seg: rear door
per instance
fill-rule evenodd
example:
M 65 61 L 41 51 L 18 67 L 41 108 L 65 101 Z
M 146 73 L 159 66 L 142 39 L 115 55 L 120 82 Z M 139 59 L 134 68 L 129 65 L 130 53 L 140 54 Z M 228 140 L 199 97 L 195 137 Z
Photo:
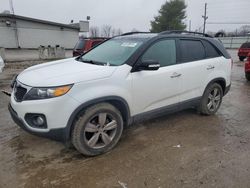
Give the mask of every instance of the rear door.
M 180 100 L 181 102 L 191 100 L 189 99 L 194 99 L 203 95 L 204 85 L 205 87 L 210 76 L 219 64 L 217 58 L 212 58 L 208 57 L 207 50 L 205 43 L 198 39 L 178 39 L 178 43 L 180 51 L 180 58 L 178 62 L 182 64 L 181 75 L 182 73 L 181 82 L 181 93 Z

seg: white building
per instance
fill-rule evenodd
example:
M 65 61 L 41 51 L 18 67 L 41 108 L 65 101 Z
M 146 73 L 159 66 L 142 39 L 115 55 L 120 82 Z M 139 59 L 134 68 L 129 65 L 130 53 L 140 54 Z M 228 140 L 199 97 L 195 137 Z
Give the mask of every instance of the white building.
M 9 14 L 0 14 L 0 47 L 7 48 L 11 48 L 36 49 L 40 46 L 49 46 L 47 45 L 54 46 L 59 45 L 67 49 L 72 49 L 78 40 L 79 36 L 80 28 L 79 24 L 74 24 L 70 25 L 66 24 L 58 23 L 42 20 L 15 15 Z

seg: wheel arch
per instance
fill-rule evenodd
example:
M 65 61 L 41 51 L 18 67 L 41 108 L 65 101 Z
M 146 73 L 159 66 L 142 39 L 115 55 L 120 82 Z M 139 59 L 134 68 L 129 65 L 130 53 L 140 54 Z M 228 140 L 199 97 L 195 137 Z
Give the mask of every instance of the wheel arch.
M 223 92 L 224 95 L 226 91 L 226 80 L 224 78 L 220 77 L 221 78 L 216 78 L 210 81 L 207 85 L 203 93 L 204 94 L 206 90 L 210 85 L 214 83 L 218 83 L 222 88 Z
M 71 134 L 73 127 L 74 129 L 74 124 L 77 116 L 78 116 L 85 111 L 84 110 L 91 106 L 92 106 L 99 103 L 106 102 L 111 104 L 117 108 L 120 111 L 124 121 L 125 126 L 129 124 L 130 122 L 130 111 L 129 106 L 125 99 L 122 98 L 117 96 L 108 96 L 106 97 L 97 98 L 82 104 L 75 109 L 68 120 L 65 132 L 65 140 L 66 142 L 70 141 Z

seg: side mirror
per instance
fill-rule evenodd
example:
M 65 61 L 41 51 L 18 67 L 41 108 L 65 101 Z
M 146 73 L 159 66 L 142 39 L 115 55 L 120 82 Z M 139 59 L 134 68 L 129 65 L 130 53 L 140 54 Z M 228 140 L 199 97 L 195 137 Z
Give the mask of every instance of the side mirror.
M 160 67 L 160 63 L 158 61 L 154 60 L 144 60 L 146 61 L 142 61 L 136 68 L 137 71 L 147 70 L 150 71 L 158 70 Z

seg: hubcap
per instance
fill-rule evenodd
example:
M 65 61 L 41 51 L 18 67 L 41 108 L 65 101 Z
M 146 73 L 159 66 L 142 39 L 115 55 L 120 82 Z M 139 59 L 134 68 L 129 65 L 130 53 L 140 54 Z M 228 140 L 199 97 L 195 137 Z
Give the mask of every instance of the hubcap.
M 95 149 L 99 149 L 104 147 L 111 143 L 115 136 L 117 129 L 117 122 L 113 116 L 111 114 L 107 113 L 100 113 L 96 115 L 95 115 L 91 118 L 90 119 L 85 128 L 84 133 L 84 138 L 86 142 L 89 147 Z
M 219 107 L 221 100 L 221 94 L 219 90 L 217 89 L 219 88 L 214 88 L 210 93 L 208 97 L 208 102 L 207 104 L 208 110 L 213 111 L 217 110 L 218 106 Z

